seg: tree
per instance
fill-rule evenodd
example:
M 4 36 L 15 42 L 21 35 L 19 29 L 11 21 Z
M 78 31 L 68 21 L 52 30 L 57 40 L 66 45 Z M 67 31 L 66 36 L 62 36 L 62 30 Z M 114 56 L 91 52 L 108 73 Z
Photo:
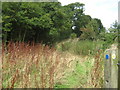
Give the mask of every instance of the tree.
M 79 30 L 80 27 L 82 27 L 83 23 L 82 23 L 83 19 L 82 19 L 84 14 L 83 12 L 84 12 L 84 4 L 77 2 L 76 3 L 72 3 L 66 6 L 64 6 L 65 9 L 66 10 L 67 15 L 69 15 L 69 18 L 71 20 L 72 26 L 75 26 L 75 29 L 73 30 L 73 33 L 76 33 L 77 37 L 79 37 L 81 35 L 81 31 Z M 82 24 L 82 25 L 81 24 Z
M 16 41 L 32 41 L 39 42 L 43 41 L 43 43 L 52 42 L 56 41 L 57 40 L 61 40 L 69 37 L 71 33 L 71 25 L 72 25 L 69 19 L 67 14 L 65 12 L 64 14 L 64 9 L 62 8 L 61 3 L 57 2 L 51 3 L 53 2 L 48 3 L 48 2 L 39 3 L 33 2 L 35 3 L 29 2 L 7 2 L 3 3 L 3 11 L 2 9 L 3 15 L 3 36 L 4 40 L 11 41 L 9 40 Z M 56 39 L 56 35 L 58 35 L 57 37 Z M 59 34 L 56 34 L 57 33 Z
M 87 19 L 83 19 L 85 20 L 84 23 L 85 26 L 82 28 L 80 28 L 80 31 L 82 31 L 82 36 L 81 34 L 80 39 L 87 39 L 92 40 L 96 40 L 100 38 L 100 33 L 101 33 L 106 29 L 104 29 L 102 24 L 100 20 L 98 19 L 93 19 L 89 18 Z M 85 21 L 86 21 L 86 22 L 85 23 Z M 88 21 L 88 22 L 87 23 L 87 21 Z
M 118 22 L 116 20 L 109 29 L 108 29 L 111 35 L 111 36 L 113 39 L 112 38 L 113 41 L 117 38 L 118 34 Z
M 87 15 L 84 14 L 84 4 L 76 2 L 77 3 L 72 3 L 68 5 L 62 7 L 60 2 L 39 2 L 41 3 L 35 2 L 3 2 L 2 14 L 3 30 L 3 40 L 6 41 L 22 41 L 24 42 L 33 41 L 37 43 L 40 42 L 42 42 L 46 44 L 52 44 L 71 37 L 72 36 L 78 37 L 82 37 L 85 39 L 94 39 L 104 30 L 101 21 L 98 19 L 92 19 L 91 16 Z M 82 28 L 85 28 L 86 30 L 85 32 Z M 73 30 L 72 27 L 75 27 Z

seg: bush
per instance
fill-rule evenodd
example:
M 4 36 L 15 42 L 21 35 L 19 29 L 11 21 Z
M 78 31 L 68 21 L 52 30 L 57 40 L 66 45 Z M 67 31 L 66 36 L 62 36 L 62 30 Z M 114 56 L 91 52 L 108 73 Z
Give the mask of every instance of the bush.
M 70 36 L 71 39 L 73 39 L 77 37 L 78 36 L 74 33 L 73 32 Z

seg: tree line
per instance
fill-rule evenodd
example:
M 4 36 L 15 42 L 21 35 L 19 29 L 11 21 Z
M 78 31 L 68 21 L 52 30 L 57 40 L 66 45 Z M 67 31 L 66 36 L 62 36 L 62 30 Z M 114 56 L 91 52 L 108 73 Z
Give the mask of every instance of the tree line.
M 76 2 L 77 3 L 73 3 L 63 6 L 62 6 L 60 2 L 16 2 L 3 2 L 2 5 L 2 36 L 3 42 L 13 41 L 16 42 L 16 41 L 23 42 L 29 42 L 33 41 L 36 43 L 41 42 L 47 44 L 51 44 L 62 41 L 63 40 L 69 38 L 78 38 L 81 40 L 91 40 L 104 39 L 105 29 L 100 19 L 96 18 L 93 18 L 89 15 L 87 15 L 84 13 L 85 9 L 85 4 Z

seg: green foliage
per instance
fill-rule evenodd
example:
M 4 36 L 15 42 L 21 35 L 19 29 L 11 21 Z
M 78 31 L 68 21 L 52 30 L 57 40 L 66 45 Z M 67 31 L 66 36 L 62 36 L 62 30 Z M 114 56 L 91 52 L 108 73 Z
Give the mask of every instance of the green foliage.
M 94 43 L 90 41 L 81 41 L 76 43 L 76 47 L 74 49 L 74 53 L 78 55 L 82 55 L 80 54 L 85 55 L 89 55 L 90 53 L 93 54 L 94 50 Z
M 78 36 L 74 33 L 71 33 L 70 38 L 72 39 L 74 39 Z
M 114 39 L 115 35 L 112 33 L 106 33 L 104 37 L 104 41 L 105 41 L 103 45 L 103 46 L 104 51 L 107 47 L 108 49 L 110 45 L 114 43 Z
M 77 41 L 71 40 L 73 41 L 67 41 L 63 43 L 61 43 L 60 42 L 59 47 L 55 47 L 60 51 L 67 51 L 76 55 L 85 55 L 83 56 L 90 55 L 94 55 L 98 49 L 103 49 L 103 45 L 106 43 L 103 41 L 98 41 L 84 40 Z
M 104 41 L 104 43 L 103 46 L 104 44 L 103 49 L 109 48 L 110 45 L 116 42 L 119 42 L 117 41 L 118 39 L 118 26 L 116 20 L 114 24 L 113 22 L 113 24 L 108 30 L 108 32 L 101 32 L 99 35 L 99 39 Z
M 89 21 L 87 24 L 86 23 L 84 28 L 80 28 L 80 29 L 82 32 L 81 36 L 80 37 L 81 40 L 87 40 L 85 39 L 90 40 L 96 40 L 100 38 L 100 36 L 99 38 L 100 33 L 104 32 L 105 30 L 100 20 L 98 19 L 93 19 L 89 20 Z
M 71 46 L 72 46 L 71 42 L 66 42 L 62 44 L 61 45 L 62 51 L 66 51 L 70 50 Z
M 43 41 L 43 43 L 51 42 L 55 42 L 58 40 L 62 40 L 68 38 L 69 38 L 70 35 L 72 31 L 71 28 L 72 24 L 71 24 L 67 14 L 63 12 L 65 11 L 64 10 L 59 2 L 49 3 L 46 2 L 40 3 L 33 2 L 35 3 L 27 2 L 4 2 L 3 4 L 3 39 L 4 38 L 8 40 L 17 41 L 31 41 L 38 42 Z M 9 30 L 9 33 L 10 34 L 6 33 L 6 31 L 8 32 Z M 8 34 L 6 35 L 4 35 L 4 34 Z M 5 36 L 7 37 L 5 38 L 4 36 Z M 56 38 L 57 36 L 57 40 Z
M 84 14 L 84 4 L 76 2 L 77 3 L 72 3 L 68 5 L 64 6 L 61 6 L 61 3 L 57 2 L 48 2 L 50 3 L 44 2 L 39 3 L 35 2 L 3 2 L 2 14 L 3 30 L 3 40 L 6 41 L 22 41 L 26 42 L 31 41 L 38 42 L 42 42 L 46 44 L 52 44 L 61 41 L 65 39 L 72 38 L 80 37 L 80 39 L 85 40 L 93 40 L 98 38 L 100 32 L 102 32 L 103 28 L 103 26 L 100 20 L 98 19 L 92 19 L 91 16 L 87 15 Z M 81 28 L 85 28 L 88 30 L 86 31 L 82 31 Z M 73 30 L 72 27 L 75 26 L 75 27 Z
M 80 37 L 80 40 L 94 40 L 95 36 L 94 30 L 93 32 L 91 29 L 82 28 L 84 29 L 81 28 L 82 33 Z
M 52 28 L 54 29 L 50 30 L 49 34 L 52 38 L 51 42 L 52 40 L 54 42 L 55 41 L 59 41 L 60 34 L 59 33 L 56 29 L 57 28 Z

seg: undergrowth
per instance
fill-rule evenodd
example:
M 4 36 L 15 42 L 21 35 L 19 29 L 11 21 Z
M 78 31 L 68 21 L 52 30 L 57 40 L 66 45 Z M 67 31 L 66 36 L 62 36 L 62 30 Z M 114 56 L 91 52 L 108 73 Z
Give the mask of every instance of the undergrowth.
M 64 61 L 61 57 L 59 53 L 53 48 L 49 48 L 49 46 L 44 46 L 41 44 L 34 44 L 34 43 L 30 45 L 25 43 L 21 43 L 15 42 L 17 43 L 9 42 L 7 46 L 6 47 L 3 43 L 2 48 L 2 61 L 3 59 L 2 66 L 2 75 L 3 80 L 2 87 L 5 88 L 53 88 L 54 86 L 55 81 L 61 77 L 62 76 L 58 75 L 64 72 L 63 69 L 65 67 L 61 66 L 64 65 Z
M 60 51 L 67 51 L 77 55 L 95 55 L 96 51 L 99 49 L 103 49 L 104 42 L 102 41 L 95 41 L 85 40 L 81 41 L 83 40 L 78 41 L 70 40 L 72 41 L 67 41 L 59 44 L 55 47 Z
M 62 49 L 64 49 L 61 51 L 66 51 L 66 50 L 72 53 L 73 57 L 75 57 L 74 54 L 78 54 L 79 55 L 83 54 L 85 55 L 89 54 L 91 55 L 86 58 L 84 57 L 76 59 L 77 58 L 72 58 L 71 60 L 69 56 L 62 56 L 62 53 L 57 51 L 54 47 L 50 47 L 46 45 L 46 46 L 42 44 L 37 44 L 31 43 L 33 44 L 15 42 L 17 43 L 9 42 L 7 46 L 3 44 L 2 47 L 2 61 L 3 59 L 2 66 L 2 75 L 3 80 L 2 87 L 5 88 L 57 88 L 72 88 L 101 87 L 100 81 L 103 80 L 101 74 L 103 70 L 101 67 L 102 67 L 101 60 L 102 57 L 98 57 L 98 55 L 102 55 L 100 53 L 98 54 L 93 55 L 92 54 L 95 48 L 96 51 L 96 48 L 101 47 L 100 43 L 99 42 L 97 46 L 99 47 L 94 48 L 94 47 L 97 43 L 95 45 L 93 42 L 89 41 L 81 41 L 77 42 L 67 42 L 63 43 Z M 82 50 L 86 50 L 86 52 L 81 52 Z M 64 46 L 65 44 L 65 48 L 63 48 Z M 77 51 L 81 50 L 80 51 L 80 52 Z M 92 50 L 91 51 L 91 52 L 88 51 Z M 80 46 L 83 45 L 85 46 Z M 81 60 L 84 59 L 86 60 Z

